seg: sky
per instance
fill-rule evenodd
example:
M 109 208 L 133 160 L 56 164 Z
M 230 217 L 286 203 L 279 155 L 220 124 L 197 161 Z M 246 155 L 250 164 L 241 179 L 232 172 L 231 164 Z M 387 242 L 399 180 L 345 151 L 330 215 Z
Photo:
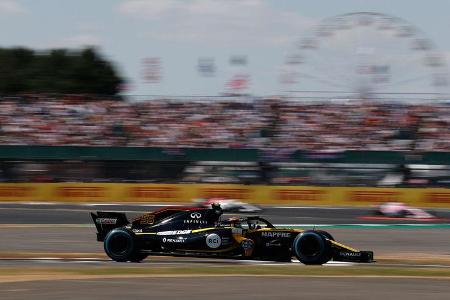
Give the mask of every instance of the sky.
M 227 90 L 226 83 L 237 75 L 245 75 L 249 82 L 245 92 L 254 95 L 276 95 L 287 89 L 337 89 L 354 87 L 355 83 L 345 86 L 326 86 L 324 78 L 333 78 L 334 82 L 343 81 L 352 65 L 348 64 L 349 58 L 356 57 L 354 64 L 359 64 L 362 58 L 372 61 L 380 59 L 386 64 L 398 64 L 389 68 L 390 76 L 408 81 L 409 77 L 402 78 L 403 74 L 429 72 L 420 62 L 416 68 L 409 69 L 415 53 L 402 43 L 401 39 L 384 39 L 360 28 L 346 33 L 338 33 L 328 41 L 324 38 L 320 42 L 322 47 L 306 58 L 301 67 L 301 73 L 317 72 L 318 79 L 303 80 L 303 85 L 297 86 L 280 84 L 280 74 L 285 71 L 286 58 L 298 52 L 296 46 L 299 41 L 314 34 L 314 28 L 325 19 L 342 14 L 354 12 L 375 12 L 398 17 L 419 29 L 420 35 L 429 38 L 443 57 L 450 58 L 449 19 L 450 0 L 314 0 L 81 0 L 72 1 L 58 0 L 0 0 L 0 47 L 23 46 L 43 50 L 55 48 L 81 48 L 87 46 L 95 46 L 114 63 L 127 82 L 126 95 L 219 95 Z M 144 58 L 159 58 L 161 81 L 152 83 L 146 82 L 143 76 L 145 70 L 143 62 Z M 215 77 L 202 77 L 197 68 L 199 58 L 212 58 L 215 66 Z M 230 56 L 246 56 L 246 64 L 238 66 L 229 64 Z M 415 91 L 417 84 L 413 82 L 399 87 L 394 91 Z M 368 46 L 357 42 L 361 37 L 370 41 Z

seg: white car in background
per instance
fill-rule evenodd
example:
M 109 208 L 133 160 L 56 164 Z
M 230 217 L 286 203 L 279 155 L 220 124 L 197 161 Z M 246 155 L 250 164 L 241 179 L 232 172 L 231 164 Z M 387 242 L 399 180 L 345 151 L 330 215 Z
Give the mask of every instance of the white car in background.
M 198 205 L 196 206 L 207 208 L 211 207 L 211 204 L 216 203 L 220 204 L 223 211 L 228 212 L 246 212 L 250 213 L 257 212 L 262 210 L 260 207 L 233 199 L 217 198 L 213 198 L 205 199 L 201 198 L 199 199 L 195 199 L 192 201 Z
M 401 202 L 388 202 L 382 204 L 377 207 L 375 212 L 377 215 L 381 215 L 386 217 L 399 218 L 405 218 L 426 219 L 433 219 L 437 217 L 429 213 L 422 209 L 418 208 L 411 207 Z

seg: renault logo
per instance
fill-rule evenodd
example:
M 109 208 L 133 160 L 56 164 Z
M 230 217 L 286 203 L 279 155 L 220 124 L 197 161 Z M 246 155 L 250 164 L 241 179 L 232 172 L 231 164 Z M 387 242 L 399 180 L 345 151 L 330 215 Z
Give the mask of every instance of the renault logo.
M 195 212 L 190 214 L 191 218 L 196 219 L 200 219 L 202 217 L 201 213 Z

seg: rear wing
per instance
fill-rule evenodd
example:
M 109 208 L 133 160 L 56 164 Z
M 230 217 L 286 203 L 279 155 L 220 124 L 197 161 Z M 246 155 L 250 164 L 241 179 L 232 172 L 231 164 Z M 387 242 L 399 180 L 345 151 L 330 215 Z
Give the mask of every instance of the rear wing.
M 97 211 L 97 214 L 93 213 L 90 213 L 97 230 L 97 241 L 103 241 L 107 233 L 115 228 L 121 227 L 130 224 L 125 214 L 118 212 L 111 212 Z

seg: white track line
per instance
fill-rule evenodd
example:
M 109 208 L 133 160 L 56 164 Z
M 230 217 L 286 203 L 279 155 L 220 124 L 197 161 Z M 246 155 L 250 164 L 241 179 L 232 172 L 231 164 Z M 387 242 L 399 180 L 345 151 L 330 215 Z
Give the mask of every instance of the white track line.
M 335 261 L 330 261 L 328 262 L 327 263 L 323 265 L 326 266 L 352 266 L 356 264 L 352 262 Z
M 174 261 L 169 260 L 165 261 L 153 261 L 150 255 L 150 258 L 142 262 L 154 265 L 162 265 L 185 264 L 214 263 L 215 261 L 254 265 L 267 265 L 274 266 L 297 265 L 304 266 L 297 259 L 293 259 L 289 262 L 264 261 L 254 260 L 217 259 L 212 258 L 208 258 L 200 260 L 191 260 L 181 261 L 176 257 L 174 257 Z M 27 258 L 0 258 L 0 261 L 26 261 L 42 263 L 116 263 L 108 258 L 82 257 L 65 258 L 61 257 L 29 257 Z M 440 268 L 450 268 L 450 265 L 430 264 L 406 264 L 396 263 L 392 264 L 384 263 L 376 263 L 375 265 L 382 267 L 417 267 Z M 322 266 L 335 267 L 345 267 L 359 265 L 366 265 L 352 262 L 330 261 Z
M 81 257 L 68 258 L 56 257 L 30 257 L 28 258 L 22 258 L 0 259 L 0 260 L 15 261 L 25 261 L 43 263 L 114 263 L 113 261 L 108 259 Z M 291 262 L 262 261 L 256 260 L 236 260 L 231 259 L 227 260 L 219 260 L 234 263 L 256 265 L 262 265 L 279 266 L 292 265 L 296 264 L 303 265 L 296 259 L 292 259 Z M 144 261 L 144 263 L 163 265 L 172 264 L 186 264 L 193 263 L 198 264 L 199 262 L 194 260 L 192 261 L 187 260 L 182 262 L 178 261 L 173 262 L 169 260 L 165 262 L 158 261 L 154 261 L 150 258 L 148 261 Z M 355 263 L 347 262 L 343 262 L 331 261 L 323 265 L 326 266 L 351 266 Z M 210 263 L 214 263 L 214 258 L 204 260 L 200 262 L 207 264 Z

